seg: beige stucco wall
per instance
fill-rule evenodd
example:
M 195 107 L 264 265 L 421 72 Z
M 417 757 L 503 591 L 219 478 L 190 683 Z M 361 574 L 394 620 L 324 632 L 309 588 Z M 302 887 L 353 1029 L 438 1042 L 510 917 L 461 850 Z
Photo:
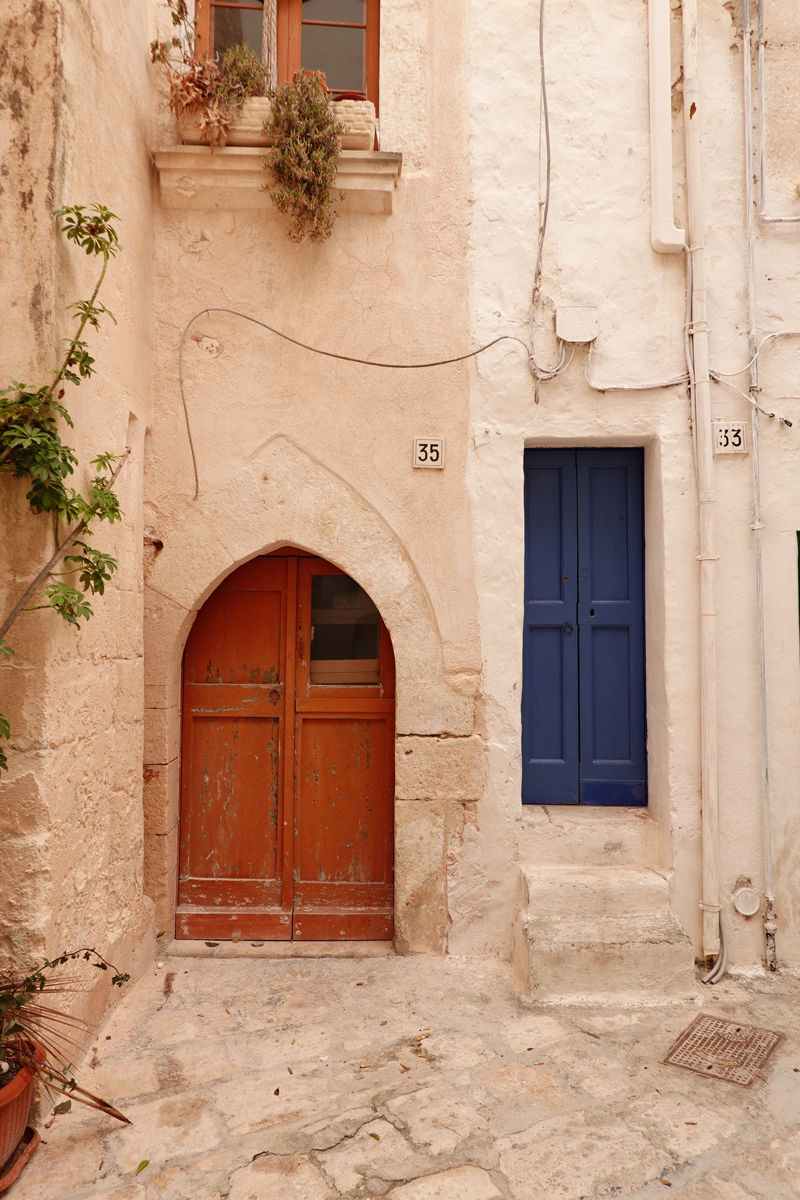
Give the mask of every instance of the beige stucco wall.
M 289 543 L 328 558 L 359 580 L 378 605 L 392 636 L 397 667 L 397 835 L 398 945 L 407 949 L 443 949 L 447 930 L 445 857 L 466 805 L 475 803 L 483 755 L 472 734 L 480 661 L 466 468 L 468 367 L 459 365 L 423 372 L 382 370 L 322 359 L 227 314 L 202 315 L 187 336 L 183 373 L 201 484 L 197 501 L 178 381 L 178 347 L 185 322 L 205 306 L 226 306 L 255 316 L 314 346 L 363 357 L 408 363 L 457 354 L 470 341 L 466 254 L 469 217 L 466 113 L 460 99 L 466 89 L 465 16 L 461 1 L 381 6 L 381 137 L 383 149 L 404 154 L 392 215 L 342 213 L 328 243 L 295 245 L 286 238 L 286 221 L 274 211 L 156 211 L 155 378 L 153 417 L 147 435 L 145 512 L 152 559 L 148 568 L 146 788 L 148 892 L 158 901 L 158 931 L 172 930 L 177 855 L 180 657 L 194 614 L 223 576 L 249 557 Z M 412 470 L 413 438 L 425 434 L 447 438 L 447 466 L 443 472 Z M 175 128 L 161 118 L 158 148 L 175 144 Z M 423 859 L 412 849 L 425 829 Z
M 504 888 L 509 853 L 527 862 L 548 861 L 538 813 L 520 810 L 520 715 L 523 572 L 523 450 L 525 446 L 644 445 L 645 451 L 647 685 L 650 804 L 660 832 L 658 853 L 647 863 L 670 875 L 672 906 L 700 950 L 700 804 L 697 519 L 689 412 L 685 386 L 599 393 L 586 385 L 586 351 L 580 346 L 568 371 L 539 389 L 539 405 L 522 351 L 497 349 L 481 359 L 472 389 L 468 475 L 473 507 L 489 767 L 487 792 L 478 809 L 481 833 L 455 866 L 449 892 L 469 897 L 463 915 L 453 911 L 450 944 L 477 949 L 491 921 L 501 935 L 515 900 L 507 887 L 505 913 L 489 899 Z M 554 361 L 553 308 L 563 304 L 596 304 L 600 324 L 590 375 L 603 386 L 640 384 L 681 375 L 685 285 L 681 256 L 660 257 L 650 249 L 647 5 L 550 0 L 547 7 L 547 73 L 553 152 L 551 208 L 535 334 L 539 361 Z M 470 243 L 474 335 L 482 343 L 503 331 L 526 335 L 544 173 L 539 161 L 538 16 L 522 4 L 473 7 L 471 74 L 471 161 L 475 204 Z M 764 954 L 760 922 L 736 915 L 729 899 L 740 876 L 763 891 L 758 671 L 752 512 L 752 466 L 750 457 L 716 459 L 720 732 L 721 889 L 732 963 L 755 965 Z M 792 430 L 764 418 L 761 437 L 771 772 L 780 960 L 792 966 L 800 961 L 796 898 L 800 851 L 794 801 L 798 771 L 798 611 L 796 530 L 800 525 L 800 485 L 797 474 L 796 342 L 787 341 L 763 358 L 762 403 L 796 421 Z M 701 0 L 700 46 L 708 277 L 712 367 L 728 371 L 748 360 L 741 33 L 727 3 Z M 800 328 L 797 272 L 799 227 L 759 228 L 756 260 L 761 330 Z M 785 91 L 772 102 L 770 119 L 778 131 L 775 170 L 796 182 L 800 164 L 787 130 L 796 128 L 796 102 Z M 684 224 L 679 6 L 673 4 L 675 224 Z M 713 384 L 714 417 L 750 419 L 747 401 Z M 605 837 L 603 814 L 586 810 L 584 818 L 586 862 L 592 862 Z M 795 9 L 777 52 L 776 70 L 786 70 L 784 43 L 798 35 Z M 799 209 L 784 185 L 774 188 L 793 216 Z M 473 880 L 481 873 L 485 881 L 478 903 Z M 497 102 L 497 79 L 506 79 L 502 105 Z M 506 134 L 507 113 L 513 112 L 513 140 Z M 747 373 L 731 381 L 747 389 Z
M 48 0 L 8 0 L 0 14 L 0 134 L 3 164 L 0 216 L 3 268 L 0 288 L 5 322 L 0 346 L 3 380 L 45 381 L 74 322 L 64 306 L 90 294 L 99 266 L 57 234 L 51 211 L 62 204 L 103 202 L 120 216 L 121 255 L 111 264 L 101 298 L 117 318 L 88 339 L 98 374 L 65 397 L 77 426 L 67 438 L 80 457 L 74 485 L 84 487 L 91 472 L 89 460 L 100 451 L 132 452 L 116 487 L 126 516 L 121 523 L 97 531 L 94 544 L 118 557 L 119 570 L 105 595 L 93 598 L 94 618 L 79 632 L 49 611 L 22 614 L 8 636 L 17 656 L 0 669 L 1 706 L 12 726 L 9 773 L 0 782 L 0 956 L 23 964 L 72 946 L 93 945 L 126 969 L 135 969 L 152 954 L 152 906 L 143 894 L 142 749 L 142 596 L 141 565 L 142 441 L 148 413 L 150 372 L 151 181 L 146 47 L 150 16 L 146 0 L 120 6 L 111 0 L 93 0 L 80 6 Z M 0 606 L 5 614 L 53 549 L 53 522 L 29 513 L 23 482 L 0 475 Z

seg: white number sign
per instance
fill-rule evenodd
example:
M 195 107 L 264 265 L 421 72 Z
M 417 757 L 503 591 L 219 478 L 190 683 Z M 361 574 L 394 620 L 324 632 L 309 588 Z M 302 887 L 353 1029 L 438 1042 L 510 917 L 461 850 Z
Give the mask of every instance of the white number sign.
M 713 422 L 714 432 L 714 454 L 744 454 L 748 453 L 746 421 L 726 421 L 718 420 Z
M 445 443 L 443 437 L 430 438 L 416 437 L 414 443 L 413 468 L 425 468 L 444 469 Z

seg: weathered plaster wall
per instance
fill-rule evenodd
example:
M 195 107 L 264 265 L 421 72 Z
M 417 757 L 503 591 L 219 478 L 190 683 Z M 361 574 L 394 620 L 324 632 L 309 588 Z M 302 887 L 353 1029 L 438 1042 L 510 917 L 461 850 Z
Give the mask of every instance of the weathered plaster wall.
M 141 517 L 142 442 L 149 401 L 151 210 L 148 79 L 145 67 L 150 12 L 144 0 L 120 6 L 111 0 L 62 5 L 54 0 L 9 0 L 0 15 L 0 136 L 3 152 L 1 208 L 4 330 L 0 352 L 4 380 L 45 381 L 74 322 L 64 307 L 91 292 L 99 267 L 57 233 L 51 211 L 62 204 L 101 202 L 119 214 L 123 253 L 111 264 L 101 298 L 117 317 L 89 338 L 98 374 L 65 397 L 77 426 L 67 437 L 80 458 L 74 486 L 85 488 L 94 454 L 131 447 L 131 456 L 116 486 L 126 518 L 120 523 L 97 531 L 94 544 L 118 557 L 120 568 L 105 596 L 93 598 L 94 618 L 79 632 L 48 610 L 23 614 L 8 635 L 17 656 L 0 670 L 2 706 L 12 725 L 10 771 L 0 784 L 0 955 L 24 963 L 67 946 L 91 944 L 129 970 L 148 957 L 151 907 L 142 893 L 142 766 Z M 4 615 L 53 549 L 53 522 L 29 513 L 24 482 L 0 476 L 1 607 Z
M 286 221 L 275 212 L 156 212 L 155 404 L 147 441 L 146 514 L 151 550 L 146 654 L 148 721 L 146 765 L 148 827 L 147 888 L 159 905 L 158 931 L 172 929 L 177 861 L 179 661 L 193 615 L 219 580 L 244 559 L 288 542 L 327 557 L 359 580 L 379 606 L 393 638 L 398 680 L 397 888 L 399 945 L 409 949 L 443 949 L 447 933 L 445 862 L 452 836 L 477 794 L 473 702 L 480 666 L 469 503 L 465 483 L 468 371 L 464 365 L 408 372 L 375 369 L 322 359 L 226 314 L 202 315 L 187 336 L 184 376 L 201 483 L 197 502 L 177 376 L 179 340 L 187 319 L 210 304 L 250 313 L 312 345 L 364 357 L 410 363 L 455 355 L 470 345 L 466 257 L 469 216 L 464 92 L 466 88 L 465 18 L 462 0 L 408 4 L 387 0 L 381 11 L 381 147 L 404 154 L 393 215 L 341 214 L 329 242 L 294 246 L 286 236 Z M 411 469 L 414 435 L 445 435 L 448 461 L 443 472 Z M 162 118 L 159 144 L 167 146 L 175 131 Z M 411 848 L 425 845 L 424 862 Z
M 546 50 L 553 156 L 551 209 L 535 335 L 539 361 L 553 362 L 553 306 L 581 303 L 598 305 L 601 330 L 590 362 L 580 346 L 566 373 L 536 391 L 522 352 L 498 349 L 480 360 L 472 391 L 468 475 L 473 506 L 489 768 L 487 792 L 477 808 L 480 831 L 453 870 L 450 946 L 477 947 L 491 921 L 502 938 L 516 902 L 506 868 L 516 843 L 524 861 L 547 861 L 550 850 L 540 813 L 520 811 L 520 716 L 523 572 L 522 452 L 526 445 L 645 445 L 646 453 L 648 736 L 651 811 L 659 823 L 659 850 L 643 863 L 670 873 L 673 909 L 699 945 L 700 862 L 698 625 L 696 496 L 686 387 L 631 392 L 593 392 L 583 373 L 604 386 L 654 383 L 683 373 L 684 280 L 681 257 L 658 257 L 650 249 L 647 5 L 547 0 Z M 515 3 L 472 7 L 471 114 L 473 321 L 478 343 L 506 331 L 526 336 L 545 169 L 539 158 L 538 12 Z M 729 898 L 739 876 L 763 890 L 758 695 L 751 459 L 717 459 L 721 845 L 722 903 L 733 963 L 756 963 L 764 951 L 760 924 L 735 915 Z M 796 431 L 764 419 L 762 433 L 770 737 L 781 959 L 796 966 L 800 958 L 796 902 L 800 847 L 793 799 L 798 769 L 798 623 L 795 532 L 800 521 Z M 712 366 L 729 371 L 747 360 L 741 6 L 701 0 L 700 57 Z M 800 328 L 798 227 L 761 227 L 757 254 L 760 329 Z M 798 343 L 785 342 L 765 357 L 762 370 L 765 404 L 795 420 Z M 796 143 L 796 99 L 776 87 L 770 115 L 781 178 L 800 177 Z M 683 222 L 680 7 L 673 3 L 675 223 Z M 747 401 L 714 385 L 714 416 L 749 417 Z M 585 814 L 584 859 L 593 863 L 604 839 L 602 814 Z M 782 8 L 781 47 L 792 44 L 800 28 L 800 13 Z M 497 103 L 497 79 L 504 79 L 503 104 Z M 584 814 L 571 814 L 579 837 Z M 789 59 L 777 48 L 775 71 Z M 513 138 L 507 133 L 507 113 L 513 112 Z M 747 373 L 731 381 L 746 389 Z

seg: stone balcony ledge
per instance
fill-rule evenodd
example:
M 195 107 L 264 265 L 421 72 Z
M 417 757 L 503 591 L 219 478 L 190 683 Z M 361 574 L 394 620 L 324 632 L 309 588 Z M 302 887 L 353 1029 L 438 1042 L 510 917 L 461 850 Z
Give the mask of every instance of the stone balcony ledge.
M 263 164 L 265 150 L 261 147 L 227 147 L 216 150 L 206 146 L 185 145 L 154 152 L 154 161 L 159 174 L 161 203 L 166 209 L 203 210 L 249 210 L 272 209 L 272 203 L 263 185 L 269 180 Z M 338 171 L 334 188 L 345 193 L 344 199 L 335 201 L 338 211 L 389 215 L 393 210 L 394 195 L 402 164 L 402 153 L 347 150 L 340 153 L 337 162 Z

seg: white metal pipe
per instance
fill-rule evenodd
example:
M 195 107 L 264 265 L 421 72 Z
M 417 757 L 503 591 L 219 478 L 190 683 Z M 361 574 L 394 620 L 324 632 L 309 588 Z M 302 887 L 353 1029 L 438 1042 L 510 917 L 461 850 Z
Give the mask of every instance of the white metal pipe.
M 651 246 L 657 253 L 681 253 L 685 244 L 685 232 L 675 227 L 673 207 L 670 36 L 670 11 L 669 0 L 648 0 L 650 127 L 651 189 Z
M 683 31 L 684 103 L 689 251 L 692 257 L 692 306 L 691 333 L 695 399 L 694 428 L 699 503 L 701 748 L 703 950 L 706 957 L 720 954 L 718 727 L 716 659 L 716 525 L 709 363 L 709 332 L 706 301 L 701 144 L 702 104 L 698 81 L 697 0 L 684 0 L 682 7 Z
M 761 503 L 758 393 L 758 359 L 755 255 L 755 204 L 753 184 L 752 105 L 750 0 L 743 0 L 744 43 L 743 47 L 745 152 L 745 199 L 746 205 L 749 348 L 749 393 L 755 403 L 751 410 L 751 450 L 753 474 L 753 512 L 759 664 L 761 755 L 762 774 L 761 779 L 764 871 L 766 910 L 764 915 L 765 953 L 768 969 L 775 971 L 777 964 L 771 826 L 765 635 Z M 763 80 L 763 41 L 764 25 L 763 0 L 759 0 L 759 58 L 760 74 Z M 760 97 L 761 161 L 761 196 L 763 205 L 764 178 L 763 92 Z

